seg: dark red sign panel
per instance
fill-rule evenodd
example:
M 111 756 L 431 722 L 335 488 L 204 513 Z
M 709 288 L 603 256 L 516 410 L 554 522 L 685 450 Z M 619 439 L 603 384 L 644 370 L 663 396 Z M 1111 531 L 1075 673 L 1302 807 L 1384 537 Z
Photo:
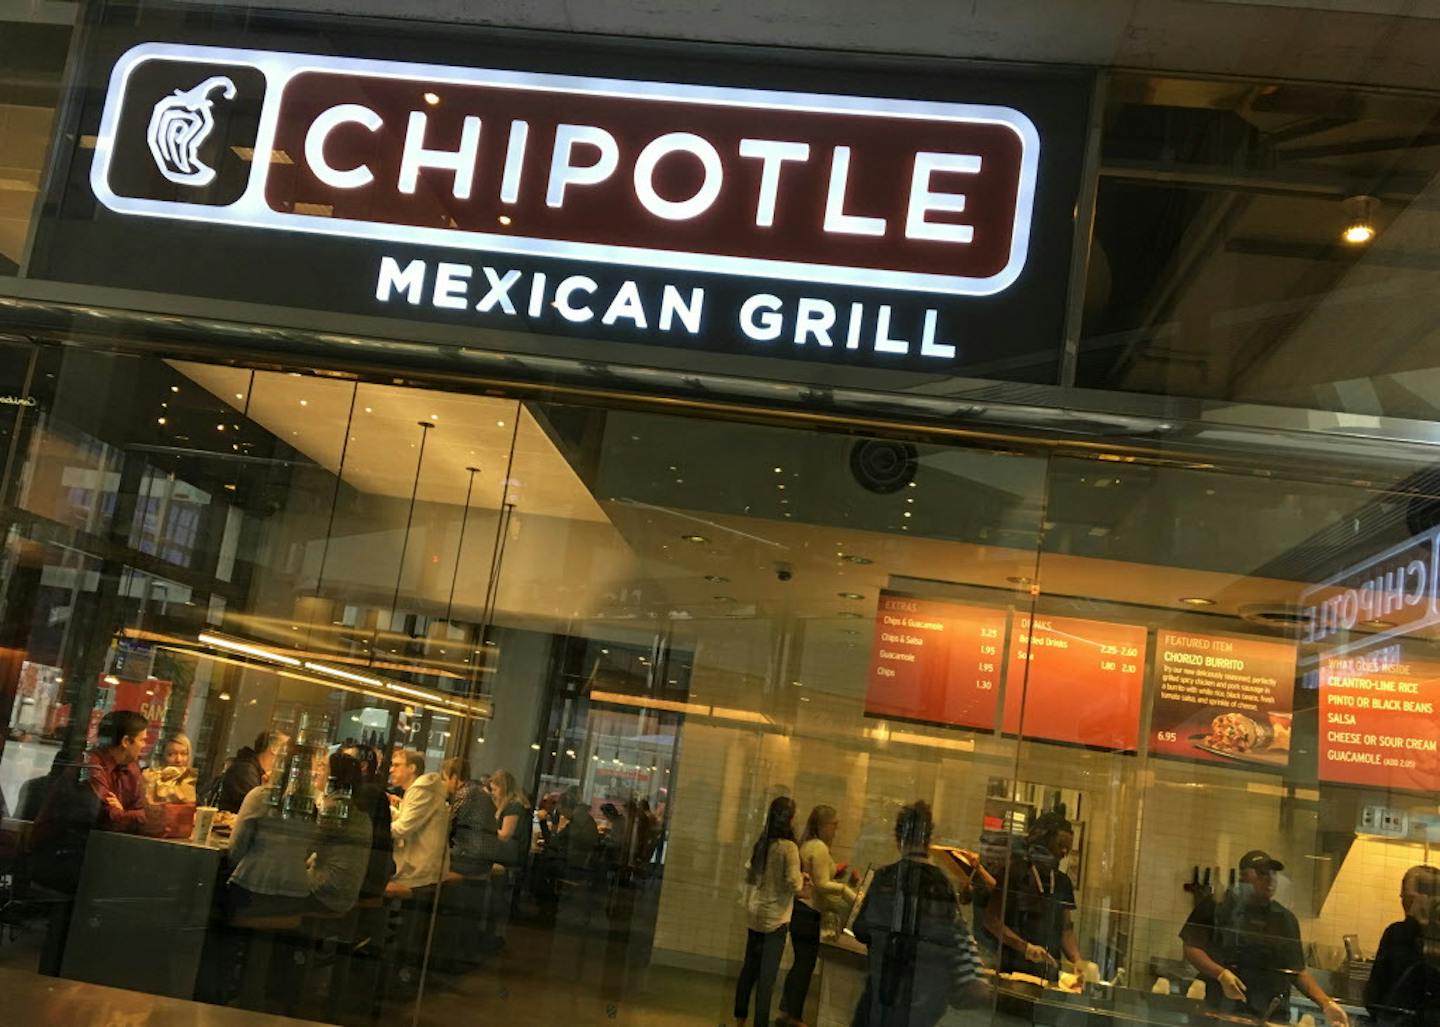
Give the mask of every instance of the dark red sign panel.
M 1027 737 L 1131 752 L 1138 747 L 1147 635 L 1145 627 L 1062 617 L 1017 615 L 1013 626 L 1005 690 L 1004 731 Z
M 995 726 L 1007 611 L 928 599 L 919 599 L 882 591 L 878 602 L 865 713 L 875 716 L 993 730 Z
M 1224 764 L 1283 768 L 1289 763 L 1297 649 L 1293 643 L 1162 629 L 1157 634 L 1156 689 L 1151 728 L 1152 752 Z
M 96 197 L 116 212 L 384 241 L 759 278 L 970 296 L 994 295 L 1016 282 L 1028 256 L 1040 146 L 1039 134 L 1026 114 L 1006 106 L 736 88 L 154 43 L 130 49 L 114 67 L 91 177 Z M 214 192 L 223 157 L 210 138 L 227 113 L 248 104 L 259 107 L 259 132 L 245 154 L 248 181 Z M 173 76 L 188 63 L 195 72 L 152 104 L 129 102 L 130 81 L 161 68 Z M 118 148 L 164 178 L 159 191 L 112 168 Z

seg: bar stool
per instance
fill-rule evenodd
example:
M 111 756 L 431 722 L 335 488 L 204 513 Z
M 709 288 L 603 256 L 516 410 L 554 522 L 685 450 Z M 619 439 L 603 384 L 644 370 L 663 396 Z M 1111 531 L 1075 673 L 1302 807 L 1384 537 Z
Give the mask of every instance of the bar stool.
M 309 957 L 308 946 L 302 930 L 302 915 L 297 913 L 274 915 L 235 914 L 228 925 L 236 934 L 241 946 L 241 970 L 238 1003 L 244 1008 L 261 1011 L 288 1013 L 297 1006 L 305 981 Z

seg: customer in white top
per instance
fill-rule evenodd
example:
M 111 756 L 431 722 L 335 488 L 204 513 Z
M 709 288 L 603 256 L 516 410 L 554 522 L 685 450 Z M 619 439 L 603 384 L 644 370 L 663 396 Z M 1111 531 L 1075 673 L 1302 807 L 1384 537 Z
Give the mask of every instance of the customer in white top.
M 437 884 L 443 876 L 448 849 L 449 825 L 448 792 L 439 773 L 425 773 L 425 759 L 421 753 L 405 749 L 393 757 L 390 783 L 405 790 L 391 823 L 396 872 L 393 881 L 394 885 L 412 890 Z
M 829 805 L 816 805 L 809 816 L 799 851 L 801 867 L 807 882 L 796 903 L 790 925 L 791 942 L 794 950 L 794 962 L 785 980 L 778 1021 L 791 1027 L 803 1027 L 804 1008 L 819 950 L 822 913 L 833 912 L 843 915 L 855 901 L 856 893 L 848 882 L 837 878 L 836 867 L 830 851 L 838 826 L 837 811 Z
M 746 870 L 746 905 L 748 926 L 745 956 L 735 994 L 734 1017 L 737 1027 L 748 1019 L 751 992 L 756 991 L 756 1023 L 762 1027 L 769 1027 L 772 994 L 782 955 L 795 897 L 802 891 L 805 881 L 800 868 L 799 850 L 794 839 L 793 821 L 796 807 L 792 799 L 782 796 L 773 800 L 768 808 L 764 828 L 753 849 Z

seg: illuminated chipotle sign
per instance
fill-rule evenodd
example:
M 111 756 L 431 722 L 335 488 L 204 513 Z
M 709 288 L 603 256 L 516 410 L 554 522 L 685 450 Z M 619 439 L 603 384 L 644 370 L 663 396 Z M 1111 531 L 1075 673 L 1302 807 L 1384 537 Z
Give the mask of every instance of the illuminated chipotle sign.
M 90 180 L 97 198 L 117 212 L 505 253 L 574 258 L 579 261 L 970 296 L 993 295 L 1012 285 L 1026 263 L 1039 148 L 1037 131 L 1025 115 L 1009 107 L 743 89 L 415 64 L 168 44 L 132 47 L 114 67 Z M 204 149 L 229 108 L 259 100 L 259 120 L 244 186 L 235 195 L 216 194 L 214 168 Z M 114 154 L 144 121 L 147 146 L 166 189 L 133 188 L 112 176 Z M 161 66 L 173 75 L 189 64 L 195 72 L 153 103 L 147 94 L 127 112 L 127 91 L 137 72 Z

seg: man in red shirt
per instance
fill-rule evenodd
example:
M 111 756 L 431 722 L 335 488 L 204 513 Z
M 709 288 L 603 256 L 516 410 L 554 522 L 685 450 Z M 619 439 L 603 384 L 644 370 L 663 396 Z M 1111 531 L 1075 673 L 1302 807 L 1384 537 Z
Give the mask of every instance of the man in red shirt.
M 96 747 L 86 754 L 81 777 L 99 804 L 96 828 L 133 833 L 158 834 L 163 830 L 163 807 L 146 804 L 139 761 L 149 723 L 140 713 L 120 709 L 106 714 L 98 726 Z

